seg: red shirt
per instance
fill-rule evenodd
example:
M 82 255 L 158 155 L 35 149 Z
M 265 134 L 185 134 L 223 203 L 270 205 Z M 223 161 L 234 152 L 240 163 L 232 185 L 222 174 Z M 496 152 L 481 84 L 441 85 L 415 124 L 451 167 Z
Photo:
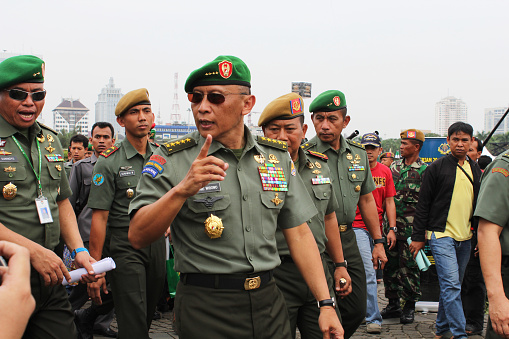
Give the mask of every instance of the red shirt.
M 376 203 L 380 224 L 382 226 L 383 214 L 384 212 L 382 208 L 382 205 L 386 198 L 395 196 L 396 193 L 391 171 L 388 167 L 382 164 L 377 162 L 376 166 L 373 168 L 371 170 L 372 175 L 376 188 L 372 193 Z M 358 207 L 357 207 L 355 219 L 353 223 L 353 227 L 357 227 L 367 229 L 363 221 Z

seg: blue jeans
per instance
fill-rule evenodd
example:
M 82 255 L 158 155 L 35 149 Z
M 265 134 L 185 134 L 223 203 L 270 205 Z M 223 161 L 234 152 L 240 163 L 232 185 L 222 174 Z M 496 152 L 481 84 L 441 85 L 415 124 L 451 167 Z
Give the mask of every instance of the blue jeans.
M 453 334 L 454 338 L 467 338 L 465 327 L 466 322 L 462 306 L 461 295 L 461 285 L 470 255 L 470 240 L 464 241 L 457 241 L 449 237 L 445 237 L 437 239 L 433 233 L 429 242 L 430 247 L 435 261 L 440 288 L 439 306 L 436 323 L 436 334 L 438 335 L 449 331 Z
M 362 258 L 366 275 L 367 291 L 367 300 L 366 323 L 373 323 L 382 324 L 382 318 L 378 306 L 376 273 L 373 267 L 372 256 L 373 246 L 374 246 L 372 238 L 369 233 L 365 229 L 354 227 L 353 229 L 355 233 L 358 247 Z

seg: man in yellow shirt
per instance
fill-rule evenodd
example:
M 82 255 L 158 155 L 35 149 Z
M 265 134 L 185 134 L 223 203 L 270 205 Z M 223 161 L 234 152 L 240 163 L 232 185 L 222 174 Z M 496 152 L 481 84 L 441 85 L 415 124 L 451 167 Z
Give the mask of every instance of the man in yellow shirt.
M 416 210 L 410 249 L 414 256 L 424 247 L 425 240 L 428 240 L 435 261 L 440 287 L 440 296 L 438 313 L 436 323 L 436 334 L 438 338 L 466 338 L 465 327 L 465 319 L 462 307 L 461 296 L 461 285 L 470 253 L 471 226 L 473 221 L 472 217 L 479 191 L 481 171 L 477 164 L 466 156 L 472 142 L 473 129 L 471 125 L 461 122 L 456 122 L 449 127 L 447 140 L 451 149 L 451 153 L 433 162 L 426 170 L 423 181 Z M 473 225 L 475 230 L 477 225 Z

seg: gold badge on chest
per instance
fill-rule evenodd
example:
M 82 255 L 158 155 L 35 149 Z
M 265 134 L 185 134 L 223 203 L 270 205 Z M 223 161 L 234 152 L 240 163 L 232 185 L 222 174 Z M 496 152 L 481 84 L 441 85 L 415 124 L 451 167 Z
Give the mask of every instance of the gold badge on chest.
M 265 159 L 264 155 L 260 154 L 258 155 L 254 155 L 254 158 L 256 162 L 260 164 L 264 164 L 265 163 Z
M 222 233 L 224 229 L 221 218 L 218 217 L 212 214 L 210 214 L 210 216 L 206 219 L 204 223 L 205 225 L 205 232 L 210 239 L 215 239 L 221 237 Z
M 3 189 L 3 197 L 7 200 L 13 200 L 17 193 L 17 187 L 13 184 L 10 181 L 10 183 L 4 186 Z
M 126 196 L 129 200 L 130 199 L 134 197 L 134 190 L 131 188 L 130 188 L 126 190 Z
M 275 164 L 279 163 L 279 161 L 275 155 L 271 154 L 269 154 L 269 162 L 273 164 Z
M 278 197 L 278 193 L 275 193 L 275 198 L 271 199 L 271 203 L 272 201 L 275 205 L 276 206 L 277 206 L 284 201 Z

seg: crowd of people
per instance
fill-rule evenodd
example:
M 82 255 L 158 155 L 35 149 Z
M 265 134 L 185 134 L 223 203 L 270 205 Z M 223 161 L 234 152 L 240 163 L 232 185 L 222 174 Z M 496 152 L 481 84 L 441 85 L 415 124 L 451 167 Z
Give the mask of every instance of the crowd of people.
M 15 56 L 0 63 L 0 157 L 3 197 L 0 201 L 0 252 L 9 262 L 1 268 L 0 302 L 20 307 L 2 307 L 0 322 L 10 338 L 93 338 L 94 333 L 121 338 L 147 338 L 156 307 L 165 285 L 166 235 L 174 248 L 175 270 L 180 273 L 174 304 L 175 326 L 180 338 L 295 338 L 297 328 L 303 338 L 350 338 L 364 321 L 369 334 L 380 334 L 384 318 L 398 318 L 402 324 L 414 323 L 415 303 L 421 299 L 419 268 L 414 257 L 429 243 L 441 288 L 435 338 L 462 338 L 482 332 L 486 294 L 491 308 L 486 338 L 509 338 L 509 305 L 508 294 L 509 240 L 505 225 L 509 223 L 507 179 L 509 172 L 509 151 L 490 164 L 481 155 L 483 142 L 473 137 L 473 127 L 460 121 L 450 125 L 447 138 L 451 153 L 428 165 L 418 157 L 426 137 L 418 128 L 401 131 L 400 159 L 382 149 L 379 133 L 366 133 L 358 143 L 341 135 L 350 122 L 344 93 L 333 89 L 319 94 L 309 106 L 310 122 L 317 136 L 306 140 L 307 125 L 303 99 L 296 92 L 280 96 L 266 106 L 258 121 L 264 136 L 254 136 L 242 121 L 256 103 L 248 66 L 236 56 L 220 56 L 193 71 L 184 83 L 198 131 L 160 145 L 153 143 L 153 115 L 148 89 L 132 90 L 121 98 L 114 110 L 118 124 L 125 129 L 125 139 L 115 142 L 113 125 L 96 121 L 88 139 L 80 134 L 71 138 L 67 163 L 56 132 L 36 120 L 44 106 L 45 63 L 36 56 Z M 117 269 L 96 275 L 91 264 L 105 257 L 113 257 Z M 70 280 L 69 269 L 84 267 L 87 272 L 76 286 L 65 288 L 61 281 Z M 382 273 L 388 305 L 380 311 L 377 296 L 377 272 Z M 116 314 L 118 333 L 109 327 Z M 90 297 L 92 306 L 82 308 Z

